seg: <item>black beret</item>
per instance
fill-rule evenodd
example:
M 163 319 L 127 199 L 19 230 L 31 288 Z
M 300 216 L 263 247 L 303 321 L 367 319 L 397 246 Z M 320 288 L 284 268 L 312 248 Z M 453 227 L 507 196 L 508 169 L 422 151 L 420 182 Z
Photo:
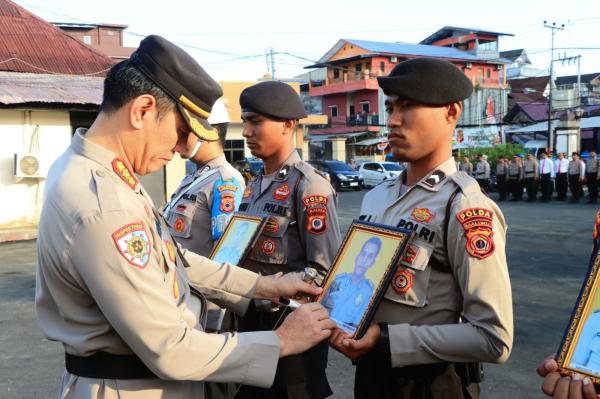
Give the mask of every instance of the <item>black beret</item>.
M 138 48 L 131 56 L 132 65 L 149 78 L 176 102 L 179 110 L 193 132 L 202 140 L 211 141 L 219 140 L 218 134 L 207 121 L 213 105 L 223 94 L 222 90 L 218 83 L 206 73 L 202 67 L 187 53 L 179 47 L 158 35 L 151 35 L 142 40 Z
M 254 85 L 243 90 L 240 96 L 240 104 L 243 112 L 254 112 L 275 119 L 284 120 L 305 118 L 307 115 L 301 100 L 299 96 L 291 86 L 282 82 L 274 81 L 266 81 Z
M 395 66 L 388 76 L 378 78 L 378 83 L 386 95 L 396 95 L 401 99 L 414 101 L 420 103 L 432 105 L 444 105 L 466 99 L 472 94 L 473 86 L 469 79 L 452 63 L 444 60 L 431 58 L 417 58 L 404 61 Z

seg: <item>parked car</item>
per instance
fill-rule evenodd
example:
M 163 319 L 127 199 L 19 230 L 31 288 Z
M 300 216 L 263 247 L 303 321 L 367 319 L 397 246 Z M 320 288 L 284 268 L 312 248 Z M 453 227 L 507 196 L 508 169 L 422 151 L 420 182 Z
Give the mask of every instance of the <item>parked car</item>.
M 246 159 L 235 161 L 233 165 L 243 176 L 246 184 L 255 176 L 260 173 L 263 167 L 263 160 L 256 158 L 246 158 Z
M 329 174 L 331 183 L 336 190 L 340 190 L 342 188 L 352 188 L 358 191 L 362 189 L 363 185 L 363 179 L 358 172 L 345 163 L 337 160 L 327 160 L 323 161 L 317 160 L 308 161 L 312 166 L 321 171 Z
M 363 178 L 365 187 L 372 187 L 382 182 L 382 181 L 394 178 L 400 174 L 405 168 L 397 163 L 395 162 L 366 162 L 360 165 L 359 172 Z

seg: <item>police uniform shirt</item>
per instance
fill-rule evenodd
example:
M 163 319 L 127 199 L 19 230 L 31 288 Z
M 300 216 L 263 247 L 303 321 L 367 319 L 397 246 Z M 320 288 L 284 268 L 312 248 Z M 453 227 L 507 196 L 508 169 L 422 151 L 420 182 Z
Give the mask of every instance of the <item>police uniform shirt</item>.
M 239 206 L 245 186 L 244 180 L 240 173 L 226 160 L 225 155 L 220 155 L 204 165 L 198 166 L 196 172 L 185 177 L 172 197 L 172 202 L 165 207 L 167 211 L 164 215 L 169 224 L 171 233 L 181 245 L 193 252 L 206 256 L 210 254 L 216 241 L 220 238 L 229 221 Z
M 585 173 L 597 173 L 598 171 L 598 160 L 596 159 L 588 158 L 585 162 Z
M 468 174 L 468 175 L 472 175 L 473 171 L 473 166 L 471 162 L 465 162 L 463 161 L 460 165 L 459 170 L 464 172 Z
M 539 166 L 537 160 L 533 159 L 528 159 L 524 160 L 523 170 L 524 176 L 526 178 L 538 178 L 539 176 Z
M 480 179 L 481 180 L 486 179 L 490 179 L 490 166 L 488 162 L 484 160 L 482 160 L 477 163 L 477 166 L 475 174 L 476 179 Z
M 244 193 L 239 212 L 267 218 L 267 224 L 243 266 L 260 274 L 268 275 L 280 272 L 302 271 L 307 266 L 316 268 L 319 274 L 318 283 L 323 278 L 329 268 L 341 243 L 337 214 L 337 198 L 331 185 L 308 164 L 303 161 L 295 150 L 268 183 L 263 185 L 263 176 L 259 174 L 250 181 Z
M 497 176 L 504 176 L 508 175 L 508 165 L 505 161 L 505 163 L 498 163 L 496 166 L 496 172 Z
M 572 362 L 571 367 L 581 368 L 585 371 L 588 370 L 597 375 L 600 371 L 600 310 L 595 310 L 587 319 L 581 332 L 571 361 Z
M 352 329 L 352 332 L 360 322 L 363 314 L 369 303 L 374 290 L 374 286 L 372 282 L 363 276 L 356 284 L 352 279 L 352 273 L 345 273 L 337 276 L 331 284 L 323 298 L 322 303 L 328 310 L 332 319 Z
M 585 164 L 583 161 L 579 160 L 570 160 L 568 166 L 568 174 L 571 175 L 579 175 L 579 179 L 583 179 L 585 176 Z
M 272 384 L 278 360 L 279 342 L 276 332 L 260 332 L 245 334 L 208 334 L 201 331 L 205 299 L 191 295 L 190 284 L 211 300 L 240 313 L 244 312 L 255 289 L 257 276 L 246 270 L 229 265 L 221 265 L 180 248 L 175 248 L 167 226 L 134 174 L 111 152 L 87 140 L 78 131 L 66 152 L 58 158 L 49 172 L 39 230 L 35 304 L 40 328 L 48 339 L 61 342 L 68 354 L 87 356 L 99 351 L 120 355 L 135 353 L 160 379 L 124 380 L 84 378 L 64 372 L 60 397 L 95 398 L 204 398 L 204 381 L 239 382 L 267 387 Z M 184 269 L 182 255 L 190 266 Z
M 519 162 L 514 160 L 510 162 L 508 166 L 509 178 L 515 180 L 521 180 L 522 178 L 523 173 L 523 169 Z
M 416 236 L 410 244 L 375 316 L 375 322 L 389 322 L 389 330 L 392 367 L 443 362 L 461 362 L 472 361 L 495 362 L 506 360 L 512 347 L 513 333 L 513 321 L 511 291 L 505 253 L 505 241 L 506 227 L 504 217 L 495 203 L 482 193 L 476 181 L 462 172 L 456 171 L 454 162 L 450 159 L 440 165 L 400 197 L 401 177 L 381 184 L 365 195 L 359 219 L 413 230 Z M 442 261 L 446 258 L 443 240 L 447 240 L 450 273 L 434 269 L 429 262 L 433 258 Z M 443 230 L 446 208 L 450 196 L 457 188 L 461 189 L 452 202 L 447 238 Z M 458 323 L 461 316 L 466 322 Z

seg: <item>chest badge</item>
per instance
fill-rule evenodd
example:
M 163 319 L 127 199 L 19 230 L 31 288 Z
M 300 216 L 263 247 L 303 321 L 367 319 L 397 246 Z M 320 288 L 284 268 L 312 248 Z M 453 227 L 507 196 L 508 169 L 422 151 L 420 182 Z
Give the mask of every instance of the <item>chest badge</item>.
M 276 246 L 275 242 L 272 240 L 264 240 L 261 246 L 261 249 L 263 253 L 269 255 L 275 252 Z
M 277 188 L 273 194 L 273 198 L 277 200 L 284 201 L 287 199 L 291 192 L 290 187 L 287 183 L 285 183 Z
M 396 272 L 392 280 L 391 285 L 395 292 L 399 294 L 404 294 L 408 292 L 412 288 L 413 284 L 413 276 L 411 272 L 407 269 L 403 269 Z
M 434 217 L 435 215 L 427 208 L 414 208 L 411 213 L 411 217 L 415 220 L 421 222 L 427 223 L 431 221 Z
M 412 265 L 414 261 L 416 258 L 418 251 L 418 247 L 414 246 L 413 244 L 409 244 L 407 248 L 406 252 L 402 258 L 401 261 L 406 263 Z
M 178 233 L 183 233 L 186 228 L 186 223 L 184 218 L 177 218 L 174 223 L 173 226 L 174 231 Z

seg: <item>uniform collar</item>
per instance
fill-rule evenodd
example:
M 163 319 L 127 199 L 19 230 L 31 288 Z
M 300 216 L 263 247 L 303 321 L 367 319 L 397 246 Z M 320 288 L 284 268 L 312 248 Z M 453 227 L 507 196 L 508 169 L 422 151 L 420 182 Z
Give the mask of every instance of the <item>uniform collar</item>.
M 80 128 L 76 130 L 71 143 L 71 146 L 75 152 L 98 163 L 118 177 L 120 181 L 139 194 L 141 188 L 141 184 L 133 172 L 124 161 L 116 157 L 114 153 L 101 146 L 94 143 L 84 137 L 87 129 Z
M 225 155 L 226 154 L 222 154 L 201 165 L 198 165 L 196 172 L 195 171 L 194 176 L 198 176 L 212 169 L 214 169 L 226 164 L 227 162 Z
M 301 161 L 301 159 L 297 151 L 295 149 L 281 166 L 275 175 L 273 181 L 284 181 L 288 179 L 290 173 L 291 166 Z M 264 168 L 263 173 L 264 175 Z
M 441 186 L 441 183 L 449 176 L 457 172 L 456 164 L 453 158 L 451 157 L 433 169 L 422 178 L 415 186 L 419 186 L 429 191 L 433 191 L 434 192 L 438 191 Z M 403 184 L 406 175 L 403 173 L 403 177 L 398 179 L 398 184 Z

